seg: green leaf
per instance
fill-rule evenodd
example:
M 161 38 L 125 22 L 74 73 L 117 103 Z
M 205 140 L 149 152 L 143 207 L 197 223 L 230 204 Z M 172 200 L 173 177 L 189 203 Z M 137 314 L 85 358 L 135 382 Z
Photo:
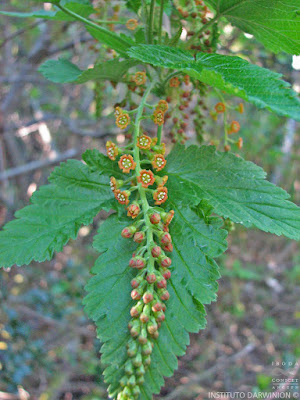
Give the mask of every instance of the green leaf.
M 135 43 L 130 37 L 123 35 L 119 35 L 104 28 L 99 26 L 97 29 L 90 26 L 86 26 L 87 31 L 97 40 L 102 43 L 113 49 L 117 52 L 124 57 L 127 57 L 127 52 Z
M 33 259 L 39 262 L 51 259 L 55 251 L 59 253 L 70 238 L 75 239 L 81 225 L 87 225 L 91 223 L 95 215 L 102 209 L 109 210 L 112 206 L 112 195 L 110 190 L 108 177 L 95 172 L 91 172 L 88 166 L 77 160 L 70 160 L 55 169 L 49 177 L 50 185 L 43 186 L 31 197 L 32 204 L 16 212 L 16 219 L 8 223 L 0 233 L 0 266 L 7 267 L 15 265 L 29 264 Z
M 299 0 L 273 0 L 271 5 L 269 0 L 206 0 L 206 2 L 214 8 L 219 16 L 226 17 L 228 21 L 242 30 L 253 35 L 267 47 L 274 52 L 284 51 L 291 54 L 300 54 L 300 29 Z
M 216 213 L 237 223 L 241 223 L 247 227 L 254 226 L 264 231 L 286 236 L 293 239 L 300 239 L 300 208 L 288 200 L 289 195 L 282 189 L 265 180 L 266 174 L 262 169 L 251 162 L 244 161 L 233 154 L 216 152 L 214 146 L 191 146 L 186 149 L 182 146 L 176 146 L 168 156 L 167 173 L 169 177 L 168 184 L 168 189 L 175 201 L 181 204 L 198 204 L 202 198 L 213 206 Z
M 174 219 L 171 225 L 171 232 L 174 246 L 172 276 L 168 283 L 168 290 L 171 296 L 167 303 L 166 319 L 160 330 L 160 335 L 154 346 L 151 365 L 146 375 L 146 381 L 142 389 L 141 400 L 152 399 L 152 393 L 159 393 L 160 387 L 164 384 L 164 376 L 171 376 L 177 367 L 177 356 L 183 355 L 189 342 L 189 332 L 197 332 L 205 326 L 205 311 L 203 305 L 214 301 L 217 288 L 216 280 L 219 276 L 217 266 L 211 257 L 218 255 L 226 249 L 225 237 L 227 232 L 220 230 L 220 221 L 215 218 L 209 217 L 205 219 L 200 210 L 193 211 L 185 207 L 181 208 L 172 203 L 171 205 L 176 211 Z M 103 253 L 98 259 L 92 270 L 94 275 L 86 287 L 88 293 L 84 301 L 86 312 L 96 323 L 98 335 L 103 344 L 101 349 L 102 355 L 102 363 L 107 366 L 104 374 L 105 380 L 109 385 L 109 394 L 115 398 L 120 388 L 120 380 L 124 374 L 124 365 L 127 359 L 126 344 L 130 338 L 127 325 L 130 319 L 130 309 L 134 303 L 130 296 L 131 287 L 130 282 L 136 274 L 127 264 L 136 247 L 134 242 L 123 239 L 120 234 L 122 228 L 128 224 L 128 219 L 117 220 L 116 215 L 112 215 L 100 226 L 98 234 L 94 240 L 94 246 L 96 250 Z
M 53 82 L 60 83 L 75 83 L 80 84 L 91 80 L 96 81 L 103 80 L 107 80 L 116 82 L 121 80 L 122 76 L 127 72 L 130 67 L 136 66 L 138 62 L 134 60 L 125 60 L 121 61 L 118 59 L 111 60 L 100 64 L 97 64 L 92 68 L 82 71 L 76 65 L 65 59 L 60 59 L 58 60 L 48 60 L 39 67 L 39 72 L 47 79 Z
M 76 21 L 76 19 L 60 10 L 56 9 L 53 11 L 47 11 L 43 9 L 42 10 L 38 10 L 30 12 L 18 12 L 0 11 L 0 14 L 12 17 L 17 17 L 26 18 L 30 17 L 61 21 Z M 94 10 L 92 6 L 88 4 L 84 4 L 77 2 L 71 1 L 65 3 L 66 8 L 75 13 L 85 18 L 94 12 Z
M 131 48 L 127 53 L 132 57 L 144 62 L 157 66 L 179 70 L 207 84 L 220 89 L 232 95 L 238 96 L 245 100 L 254 104 L 259 108 L 266 108 L 282 116 L 286 116 L 294 119 L 300 121 L 300 101 L 295 92 L 290 89 L 288 83 L 280 79 L 281 75 L 271 71 L 249 63 L 241 58 L 237 57 L 214 54 L 198 53 L 196 61 L 189 52 L 178 49 L 165 46 L 151 45 L 140 45 Z

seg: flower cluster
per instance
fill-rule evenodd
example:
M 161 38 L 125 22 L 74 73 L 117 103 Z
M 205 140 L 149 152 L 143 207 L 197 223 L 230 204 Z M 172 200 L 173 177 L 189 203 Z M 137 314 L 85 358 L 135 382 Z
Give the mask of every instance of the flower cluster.
M 155 340 L 159 335 L 159 329 L 165 318 L 166 302 L 170 296 L 167 287 L 167 282 L 171 275 L 171 258 L 167 255 L 173 251 L 172 239 L 169 230 L 169 226 L 174 216 L 174 211 L 165 211 L 160 205 L 166 202 L 168 195 L 166 184 L 168 180 L 168 175 L 157 175 L 166 167 L 165 150 L 165 144 L 158 142 L 157 138 L 153 139 L 146 133 L 141 131 L 132 144 L 126 145 L 126 150 L 118 147 L 110 141 L 106 144 L 108 157 L 117 164 L 121 172 L 125 174 L 131 174 L 128 179 L 120 180 L 113 176 L 109 179 L 111 188 L 117 201 L 126 206 L 127 216 L 131 219 L 131 223 L 122 230 L 121 234 L 123 238 L 132 240 L 138 245 L 129 262 L 129 267 L 137 271 L 131 282 L 132 289 L 131 298 L 136 302 L 130 311 L 130 321 L 128 327 L 130 331 L 131 338 L 127 344 L 128 359 L 124 367 L 124 375 L 120 381 L 122 389 L 117 398 L 119 400 L 138 398 L 145 373 L 151 362 L 151 355 Z M 156 106 L 154 114 L 156 118 L 163 118 L 168 109 L 168 103 L 164 100 L 160 100 Z M 115 115 L 117 120 L 127 114 L 119 107 L 115 107 Z M 152 195 L 152 201 L 148 200 L 148 193 Z M 134 201 L 130 201 L 130 196 L 134 197 Z
M 174 210 L 166 212 L 157 208 L 148 212 L 145 218 L 150 226 L 152 236 L 151 243 L 147 242 L 146 233 L 146 227 L 139 226 L 133 224 L 123 229 L 122 236 L 127 239 L 131 239 L 139 245 L 129 262 L 129 267 L 137 271 L 136 275 L 131 282 L 132 289 L 131 298 L 136 302 L 130 311 L 131 320 L 128 325 L 130 332 L 131 338 L 127 344 L 127 349 L 128 359 L 125 365 L 125 374 L 121 381 L 122 391 L 119 395 L 118 399 L 125 399 L 127 394 L 137 398 L 140 393 L 140 387 L 144 382 L 144 376 L 148 367 L 151 362 L 151 355 L 154 345 L 154 341 L 159 337 L 159 329 L 165 318 L 166 305 L 165 303 L 170 297 L 167 287 L 167 282 L 171 276 L 170 267 L 172 263 L 171 258 L 165 254 L 173 250 L 172 240 L 169 230 L 169 226 L 174 216 Z M 140 212 L 138 204 L 131 204 L 131 210 L 135 213 Z

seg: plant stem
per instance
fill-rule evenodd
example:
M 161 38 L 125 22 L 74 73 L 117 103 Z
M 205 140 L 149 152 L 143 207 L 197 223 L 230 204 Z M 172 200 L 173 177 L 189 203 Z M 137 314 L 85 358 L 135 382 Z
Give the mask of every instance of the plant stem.
M 103 32 L 105 32 L 106 35 L 111 36 L 114 40 L 116 36 L 116 35 L 108 30 L 98 25 L 92 21 L 81 16 L 68 9 L 63 6 L 59 4 L 56 4 L 56 6 L 62 10 L 65 13 L 71 16 L 79 21 L 83 22 L 84 24 L 88 25 L 97 30 Z M 118 37 L 119 41 L 123 41 L 125 45 L 129 44 L 120 37 Z
M 135 174 L 136 172 L 136 179 L 140 174 L 141 169 L 140 162 L 140 156 L 139 149 L 137 145 L 137 140 L 139 133 L 143 110 L 148 96 L 149 95 L 154 84 L 154 82 L 152 82 L 147 89 L 142 97 L 141 102 L 138 108 L 136 117 L 135 122 L 134 135 L 133 139 L 134 143 L 134 159 L 136 163 Z M 142 210 L 144 217 L 145 225 L 147 229 L 147 246 L 149 249 L 153 241 L 153 234 L 152 225 L 149 218 L 148 211 L 150 207 L 146 195 L 146 190 L 142 187 L 141 183 L 137 183 L 138 191 L 140 195 Z M 154 260 L 150 252 L 150 256 L 148 266 L 148 271 L 152 272 L 154 268 Z
M 161 44 L 162 34 L 163 15 L 164 5 L 164 0 L 161 0 L 160 11 L 159 20 L 158 37 L 158 44 Z
M 160 125 L 159 127 L 158 125 L 157 132 L 157 145 L 160 145 L 161 144 L 162 132 L 162 125 Z
M 151 0 L 150 9 L 150 13 L 148 27 L 148 39 L 150 44 L 154 43 L 153 42 L 153 32 L 154 16 L 155 0 Z

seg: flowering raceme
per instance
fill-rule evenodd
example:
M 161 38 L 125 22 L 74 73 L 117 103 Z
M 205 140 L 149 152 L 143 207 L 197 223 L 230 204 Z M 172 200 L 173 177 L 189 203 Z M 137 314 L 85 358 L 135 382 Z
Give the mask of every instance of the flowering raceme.
M 159 329 L 165 318 L 166 302 L 170 297 L 167 287 L 167 282 L 171 275 L 171 258 L 166 256 L 166 252 L 171 253 L 173 249 L 172 240 L 169 230 L 169 226 L 174 216 L 174 210 L 167 212 L 159 206 L 167 201 L 168 191 L 165 186 L 168 179 L 167 175 L 159 176 L 154 173 L 162 170 L 166 167 L 165 150 L 165 145 L 158 140 L 138 131 L 131 146 L 127 146 L 128 151 L 124 155 L 125 149 L 118 149 L 111 141 L 107 142 L 108 156 L 112 161 L 117 163 L 121 171 L 125 174 L 131 174 L 127 180 L 117 180 L 113 175 L 110 179 L 111 188 L 117 201 L 121 204 L 127 206 L 127 217 L 131 218 L 131 223 L 121 231 L 121 236 L 125 239 L 131 239 L 137 246 L 127 267 L 136 270 L 136 275 L 131 282 L 132 289 L 131 298 L 136 302 L 130 311 L 131 320 L 128 326 L 131 338 L 127 344 L 127 351 L 128 359 L 125 365 L 125 372 L 120 384 L 125 387 L 117 399 L 124 399 L 126 393 L 139 393 L 139 387 L 144 381 L 144 375 L 151 361 L 153 342 L 159 335 Z M 164 123 L 164 116 L 169 107 L 165 100 L 159 100 L 153 115 L 154 122 L 160 126 Z M 125 127 L 120 122 L 120 118 L 125 116 L 127 121 L 128 114 L 117 106 L 114 112 L 121 129 Z M 146 192 L 152 193 L 152 200 L 146 196 Z M 149 165 L 148 169 L 141 167 L 141 163 Z M 120 153 L 121 155 L 117 162 L 116 158 Z M 130 202 L 131 195 L 135 200 Z M 135 382 L 132 387 L 130 381 Z M 153 206 L 147 202 L 152 201 Z M 157 187 L 152 189 L 153 184 Z

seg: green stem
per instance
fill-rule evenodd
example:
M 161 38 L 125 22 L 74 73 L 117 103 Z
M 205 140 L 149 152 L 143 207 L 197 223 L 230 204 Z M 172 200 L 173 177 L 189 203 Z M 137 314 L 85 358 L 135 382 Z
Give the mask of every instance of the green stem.
M 160 125 L 159 127 L 158 125 L 157 132 L 157 145 L 160 145 L 161 144 L 162 132 L 162 125 Z
M 65 13 L 71 16 L 79 21 L 83 22 L 84 24 L 88 25 L 97 30 L 103 32 L 105 32 L 106 35 L 111 36 L 114 40 L 116 36 L 116 35 L 108 30 L 98 25 L 90 20 L 83 17 L 77 14 L 70 10 L 59 4 L 57 4 L 55 5 Z M 122 38 L 119 37 L 119 40 L 122 41 Z M 128 43 L 124 41 L 125 45 L 126 44 Z
M 162 34 L 163 15 L 164 7 L 164 0 L 161 0 L 160 11 L 159 20 L 158 37 L 158 44 L 161 44 Z
M 154 20 L 154 16 L 155 0 L 151 0 L 150 8 L 150 12 L 148 28 L 148 39 L 150 44 L 154 43 L 153 42 L 153 30 Z
M 142 115 L 143 111 L 148 95 L 149 95 L 154 84 L 154 82 L 151 83 L 147 89 L 144 94 L 139 105 L 135 121 L 134 135 L 133 139 L 134 143 L 134 159 L 136 163 L 135 173 L 137 178 L 140 174 L 141 169 L 140 162 L 140 154 L 139 149 L 137 145 L 137 139 L 139 135 L 140 127 L 140 123 L 142 119 Z M 153 234 L 152 225 L 149 218 L 148 212 L 150 208 L 147 198 L 146 193 L 146 189 L 142 187 L 141 183 L 137 183 L 138 191 L 140 195 L 142 210 L 144 217 L 145 225 L 147 229 L 147 246 L 149 249 L 153 241 Z M 150 256 L 148 266 L 148 271 L 153 271 L 154 267 L 154 259 L 149 251 Z

